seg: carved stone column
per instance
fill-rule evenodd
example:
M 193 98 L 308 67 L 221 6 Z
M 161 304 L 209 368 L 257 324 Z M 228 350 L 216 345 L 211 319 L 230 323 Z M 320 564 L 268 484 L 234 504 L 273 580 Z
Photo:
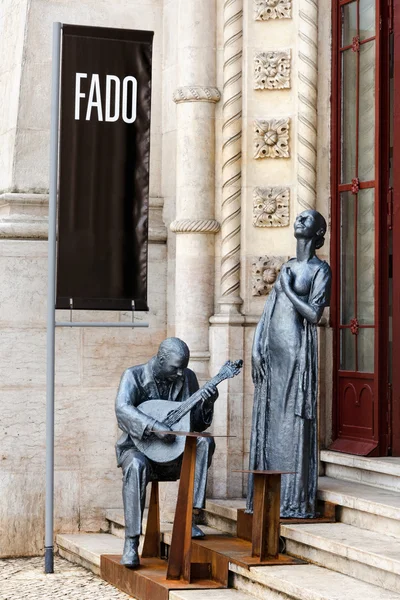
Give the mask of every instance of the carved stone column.
M 185 340 L 191 351 L 191 362 L 201 381 L 209 378 L 209 319 L 213 312 L 214 302 L 214 236 L 220 229 L 219 223 L 214 219 L 215 188 L 215 161 L 214 157 L 215 135 L 215 104 L 221 97 L 215 86 L 216 76 L 216 28 L 216 11 L 215 0 L 205 0 L 201 2 L 179 0 L 177 36 L 178 40 L 178 78 L 179 86 L 173 96 L 177 106 L 177 162 L 176 220 L 171 224 L 171 230 L 177 234 L 176 245 L 176 306 L 175 335 Z
M 238 313 L 238 307 L 242 302 L 240 295 L 240 240 L 241 218 L 241 164 L 242 154 L 241 150 L 242 138 L 242 38 L 243 0 L 226 0 L 224 4 L 224 30 L 223 102 L 222 195 L 222 212 L 221 285 L 221 312 L 230 312 L 232 307 Z
M 298 98 L 299 102 L 298 115 L 298 143 L 297 190 L 299 211 L 316 208 L 316 178 L 317 156 L 317 102 L 318 48 L 318 11 L 317 0 L 299 0 L 299 20 L 298 79 Z

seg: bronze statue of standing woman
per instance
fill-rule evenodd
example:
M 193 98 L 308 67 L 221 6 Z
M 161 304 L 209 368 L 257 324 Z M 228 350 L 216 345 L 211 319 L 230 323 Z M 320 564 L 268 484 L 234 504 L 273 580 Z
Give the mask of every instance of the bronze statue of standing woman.
M 306 210 L 297 217 L 294 224 L 294 234 L 297 241 L 296 257 L 285 264 L 265 304 L 264 310 L 255 332 L 252 354 L 252 374 L 255 387 L 249 466 L 250 470 L 277 470 L 290 471 L 295 474 L 282 475 L 281 498 L 281 517 L 310 518 L 315 517 L 318 472 L 317 411 L 318 377 L 317 344 L 316 328 L 325 307 L 329 305 L 331 282 L 331 270 L 328 264 L 315 256 L 315 250 L 322 247 L 326 230 L 326 222 L 322 215 L 314 210 Z M 250 474 L 247 501 L 247 512 L 253 512 L 253 479 Z

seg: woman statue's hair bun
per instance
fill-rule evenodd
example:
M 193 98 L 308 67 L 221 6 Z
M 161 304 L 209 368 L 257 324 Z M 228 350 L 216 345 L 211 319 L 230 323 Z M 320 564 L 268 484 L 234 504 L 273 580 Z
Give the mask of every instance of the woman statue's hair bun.
M 319 236 L 318 236 L 316 240 L 315 247 L 317 249 L 319 249 L 324 245 L 325 241 L 325 236 L 323 235 Z
M 327 229 L 327 224 L 325 218 L 320 213 L 316 212 L 316 216 L 320 223 L 320 227 L 319 234 L 316 238 L 315 249 L 319 249 L 324 245 L 325 241 L 325 236 Z

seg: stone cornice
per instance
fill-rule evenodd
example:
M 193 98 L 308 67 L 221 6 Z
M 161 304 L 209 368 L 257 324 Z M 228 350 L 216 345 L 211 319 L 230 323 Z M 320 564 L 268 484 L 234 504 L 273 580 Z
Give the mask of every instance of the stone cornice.
M 49 198 L 47 194 L 18 193 L 4 193 L 0 195 L 0 239 L 29 239 L 46 240 L 48 236 L 48 204 Z M 167 239 L 167 230 L 162 218 L 163 198 L 149 198 L 149 243 L 165 243 Z
M 214 219 L 180 219 L 172 222 L 170 226 L 170 230 L 175 233 L 193 233 L 214 234 L 218 233 L 220 229 L 220 224 Z
M 48 233 L 48 218 L 46 217 L 22 215 L 13 215 L 0 218 L 0 238 L 13 239 L 47 239 Z
M 183 86 L 185 87 L 180 87 L 174 92 L 173 97 L 174 102 L 178 104 L 188 102 L 203 102 L 216 103 L 220 100 L 221 96 L 220 92 L 216 87 L 198 86 Z

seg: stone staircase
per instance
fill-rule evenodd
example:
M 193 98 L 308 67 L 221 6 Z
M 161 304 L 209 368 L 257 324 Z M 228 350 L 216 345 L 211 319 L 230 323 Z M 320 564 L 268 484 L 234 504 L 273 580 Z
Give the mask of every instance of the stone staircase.
M 231 564 L 230 586 L 234 589 L 205 591 L 170 592 L 170 600 L 253 600 L 257 598 L 264 600 L 342 600 L 347 597 L 356 600 L 400 600 L 400 459 L 356 457 L 323 450 L 321 457 L 325 465 L 326 476 L 319 479 L 319 499 L 337 504 L 337 523 L 281 524 L 281 535 L 285 540 L 287 553 L 302 558 L 310 563 L 305 565 L 260 567 L 254 567 L 249 570 Z M 124 526 L 123 510 L 109 510 L 106 515 L 111 533 L 59 535 L 57 541 L 61 555 L 98 573 L 101 553 L 122 553 Z M 237 508 L 244 508 L 244 500 L 216 500 L 208 500 L 202 515 L 205 533 L 235 533 Z M 171 537 L 171 524 L 162 524 L 163 542 L 168 545 Z

